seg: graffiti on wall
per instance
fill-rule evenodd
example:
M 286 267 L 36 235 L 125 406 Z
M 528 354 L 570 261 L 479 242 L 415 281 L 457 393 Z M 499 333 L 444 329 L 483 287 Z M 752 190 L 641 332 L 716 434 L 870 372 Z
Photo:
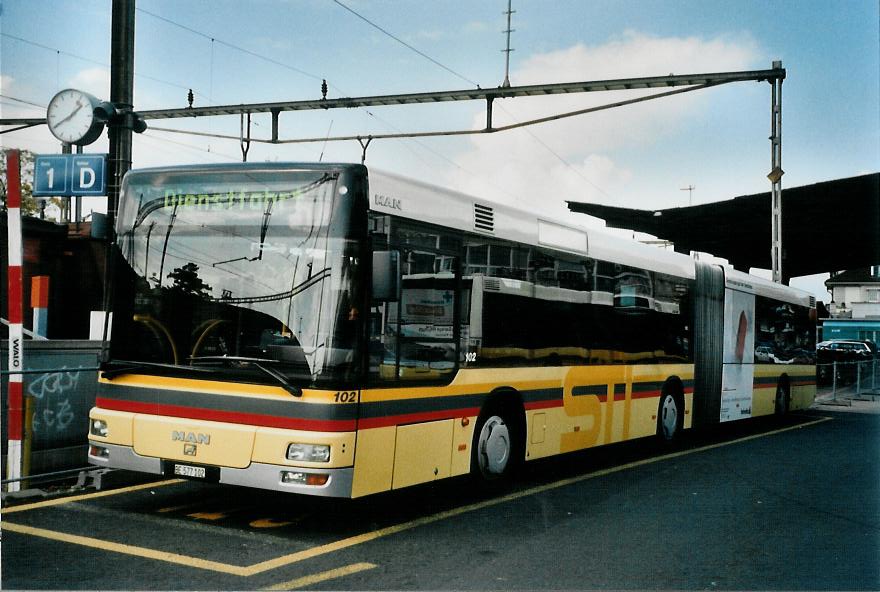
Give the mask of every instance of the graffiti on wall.
M 46 434 L 54 432 L 63 432 L 76 420 L 76 414 L 70 400 L 75 393 L 79 384 L 81 373 L 81 368 L 71 368 L 63 367 L 55 371 L 42 374 L 28 380 L 27 394 L 36 400 L 32 429 L 35 435 Z

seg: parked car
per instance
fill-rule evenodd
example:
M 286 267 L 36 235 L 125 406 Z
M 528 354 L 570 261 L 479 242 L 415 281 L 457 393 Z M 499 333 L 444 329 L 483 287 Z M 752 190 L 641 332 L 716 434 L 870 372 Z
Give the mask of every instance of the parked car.
M 817 353 L 818 375 L 823 382 L 830 383 L 832 364 L 837 361 L 837 378 L 844 381 L 853 380 L 856 376 L 856 363 L 874 360 L 877 356 L 877 347 L 873 342 L 862 340 L 830 340 L 817 343 Z

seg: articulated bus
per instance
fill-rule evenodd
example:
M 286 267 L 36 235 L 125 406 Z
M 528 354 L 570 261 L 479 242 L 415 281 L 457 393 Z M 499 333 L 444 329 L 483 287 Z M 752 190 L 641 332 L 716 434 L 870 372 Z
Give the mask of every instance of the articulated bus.
M 90 411 L 88 460 L 91 464 L 212 482 L 322 496 L 359 497 L 467 473 L 483 481 L 505 480 L 523 462 L 647 436 L 670 441 L 684 430 L 809 407 L 815 396 L 815 301 L 808 294 L 719 266 L 472 197 L 349 164 L 249 164 L 148 168 L 128 173 L 123 184 L 111 261 L 111 314 L 101 362 L 96 406 Z

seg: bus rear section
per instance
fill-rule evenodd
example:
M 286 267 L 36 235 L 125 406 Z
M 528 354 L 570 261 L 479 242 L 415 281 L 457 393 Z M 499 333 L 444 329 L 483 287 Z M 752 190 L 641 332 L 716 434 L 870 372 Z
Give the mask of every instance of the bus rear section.
M 815 336 L 816 318 L 815 299 L 805 293 L 720 266 L 696 263 L 696 284 L 695 324 L 697 329 L 694 375 L 695 392 L 694 425 L 702 427 L 759 416 L 782 415 L 793 410 L 808 408 L 814 401 L 816 391 L 815 352 Z

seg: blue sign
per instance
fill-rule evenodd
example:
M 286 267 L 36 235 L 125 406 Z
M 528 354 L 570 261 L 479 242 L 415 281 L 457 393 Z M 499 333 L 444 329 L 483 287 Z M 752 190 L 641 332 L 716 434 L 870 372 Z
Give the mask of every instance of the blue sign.
M 68 155 L 54 155 L 50 156 L 36 155 L 35 162 L 33 196 L 64 196 L 69 195 Z
M 106 154 L 63 154 L 61 155 L 36 155 L 35 162 L 33 196 L 38 197 L 63 196 L 101 196 L 106 195 Z

